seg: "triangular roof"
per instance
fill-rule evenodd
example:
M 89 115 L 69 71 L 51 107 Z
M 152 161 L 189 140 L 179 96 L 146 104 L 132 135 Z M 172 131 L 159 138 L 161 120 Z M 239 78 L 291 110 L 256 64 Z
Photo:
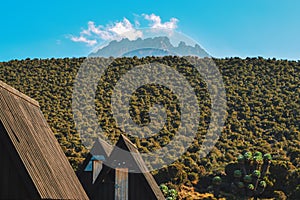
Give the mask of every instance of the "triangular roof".
M 105 162 L 108 158 L 113 149 L 114 148 L 105 141 L 103 139 L 97 138 L 95 141 L 91 150 L 86 157 L 84 161 L 77 171 L 77 175 L 87 194 L 89 195 L 89 194 L 93 187 L 94 181 L 96 176 L 98 176 L 98 172 L 94 177 L 92 169 L 92 159 L 96 159 L 100 156 L 105 158 L 103 159 L 99 159 Z
M 113 149 L 113 147 L 105 141 L 103 139 L 97 138 L 99 139 L 96 139 L 94 144 L 90 152 L 93 155 L 104 155 L 105 159 L 107 159 L 112 151 Z
M 98 155 L 104 156 L 105 160 L 107 160 L 109 156 L 113 149 L 114 148 L 105 141 L 103 139 L 97 138 L 95 141 L 91 150 L 86 157 L 82 164 L 79 168 L 77 172 L 77 174 L 79 177 L 80 178 L 81 176 L 85 176 L 87 175 L 81 173 L 84 173 L 86 168 L 90 163 L 93 158 L 93 156 L 100 156 Z
M 94 185 L 94 190 L 98 190 L 101 185 L 102 181 L 110 172 L 116 168 L 128 168 L 130 175 L 138 176 L 142 179 L 139 180 L 144 182 L 140 184 L 146 183 L 147 190 L 147 194 L 143 194 L 150 196 L 149 192 L 151 192 L 155 198 L 160 199 L 165 199 L 161 191 L 154 178 L 147 168 L 147 167 L 142 158 L 137 148 L 125 135 L 121 134 L 117 143 L 110 155 L 98 177 Z
M 88 198 L 66 157 L 44 117 L 40 109 L 38 102 L 32 99 L 4 83 L 0 80 L 0 135 L 1 141 L 4 146 L 1 150 L 5 150 L 2 154 L 12 160 L 11 164 L 15 167 L 16 171 L 20 178 L 18 184 L 23 183 L 28 185 L 27 188 L 32 188 L 37 196 L 29 196 L 29 198 L 39 199 L 88 199 Z M 15 192 L 18 187 L 14 188 Z M 5 163 L 0 164 L 5 166 Z

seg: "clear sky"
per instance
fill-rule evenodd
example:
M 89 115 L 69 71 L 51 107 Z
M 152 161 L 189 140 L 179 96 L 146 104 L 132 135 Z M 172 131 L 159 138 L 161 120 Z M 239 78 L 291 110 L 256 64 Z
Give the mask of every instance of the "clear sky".
M 92 43 L 74 42 L 79 41 L 100 30 L 111 35 L 117 28 L 129 22 L 129 26 L 137 26 L 136 22 L 139 21 L 141 27 L 160 25 L 165 26 L 169 25 L 194 39 L 214 57 L 229 57 L 233 56 L 246 57 L 262 56 L 268 58 L 300 60 L 300 1 L 294 0 L 253 0 L 249 1 L 237 0 L 159 0 L 144 0 L 100 1 L 51 0 L 15 1 L 1 0 L 0 24 L 1 28 L 0 35 L 0 61 L 5 61 L 13 59 L 36 58 L 69 57 L 87 56 L 93 48 Z M 93 22 L 96 31 L 88 30 L 88 22 Z M 156 19 L 149 19 L 152 17 L 160 17 L 161 23 Z M 97 39 L 98 43 L 103 40 L 104 36 Z M 84 29 L 87 33 L 83 34 Z

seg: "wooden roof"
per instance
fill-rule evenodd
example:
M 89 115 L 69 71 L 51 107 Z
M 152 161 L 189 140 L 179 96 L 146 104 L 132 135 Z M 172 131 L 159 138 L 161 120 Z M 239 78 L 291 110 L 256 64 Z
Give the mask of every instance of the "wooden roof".
M 84 161 L 77 171 L 77 175 L 81 183 L 87 194 L 88 195 L 90 195 L 91 191 L 93 188 L 94 180 L 93 173 L 92 169 L 88 169 L 88 165 L 90 165 L 94 156 L 102 156 L 106 159 L 103 160 L 103 164 L 107 160 L 110 154 L 113 149 L 114 148 L 105 141 L 99 138 L 97 139 L 96 139 L 90 152 L 86 157 Z
M 94 155 L 103 155 L 105 159 L 106 160 L 107 160 L 113 149 L 112 145 L 109 144 L 105 141 L 99 138 L 97 139 L 96 139 L 90 152 L 89 152 L 81 166 L 79 166 L 79 168 L 77 172 L 77 177 L 78 175 L 79 179 L 84 178 L 81 176 L 87 176 L 83 173 L 87 172 L 85 170 L 87 166 L 91 160 Z
M 93 148 L 92 148 L 90 153 L 93 155 L 104 155 L 105 159 L 107 159 L 112 151 L 113 149 L 113 147 L 112 146 L 102 139 L 98 138 L 95 142 L 93 146 Z
M 8 139 L 5 144 L 12 146 L 13 151 L 10 155 L 18 155 L 11 158 L 16 162 L 15 163 L 19 162 L 22 169 L 16 172 L 17 173 L 24 171 L 28 172 L 20 177 L 28 176 L 32 180 L 33 186 L 41 199 L 88 199 L 86 194 L 56 139 L 40 110 L 38 102 L 32 99 L 4 83 L 0 80 L 0 121 L 6 131 L 0 133 Z M 6 152 L 5 153 L 10 154 L 10 152 Z

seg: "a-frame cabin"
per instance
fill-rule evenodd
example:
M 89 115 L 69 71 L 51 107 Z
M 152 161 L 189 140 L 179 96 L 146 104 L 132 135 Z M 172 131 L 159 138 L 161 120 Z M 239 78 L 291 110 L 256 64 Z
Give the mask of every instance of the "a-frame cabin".
M 87 156 L 83 163 L 79 168 L 77 172 L 77 175 L 81 183 L 85 190 L 88 195 L 91 194 L 93 186 L 97 178 L 103 167 L 103 165 L 107 160 L 112 151 L 113 147 L 103 140 L 99 138 L 100 139 L 96 139 L 90 152 Z
M 0 170 L 0 199 L 88 199 L 88 198 L 76 175 L 63 152 L 53 133 L 47 123 L 40 109 L 38 102 L 32 99 L 4 83 L 0 80 L 0 155 L 1 159 Z
M 104 163 L 102 168 L 94 183 L 92 184 L 90 189 L 87 193 L 91 199 L 121 200 L 139 200 L 143 199 L 144 200 L 165 199 L 161 191 L 154 178 L 148 170 L 141 156 L 138 151 L 137 147 L 125 136 L 121 135 L 116 145 L 110 154 L 108 158 Z

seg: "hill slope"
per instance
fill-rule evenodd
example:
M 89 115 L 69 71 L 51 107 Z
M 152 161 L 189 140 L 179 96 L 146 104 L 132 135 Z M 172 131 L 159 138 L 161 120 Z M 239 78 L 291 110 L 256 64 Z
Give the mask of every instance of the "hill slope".
M 223 171 L 225 165 L 236 160 L 237 155 L 245 150 L 270 152 L 278 163 L 283 166 L 287 173 L 284 178 L 274 175 L 273 180 L 276 190 L 282 190 L 289 195 L 294 195 L 300 179 L 300 132 L 299 128 L 300 120 L 300 62 L 258 58 L 241 59 L 237 58 L 215 59 L 216 64 L 222 73 L 227 95 L 227 119 L 221 137 L 207 158 L 200 159 L 197 153 L 201 145 L 202 137 L 208 125 L 210 110 L 210 102 L 203 81 L 197 76 L 190 75 L 192 68 L 183 58 L 171 57 L 124 58 L 118 59 L 112 64 L 111 69 L 116 75 L 104 78 L 98 88 L 95 102 L 100 124 L 112 141 L 115 142 L 121 132 L 117 127 L 111 115 L 109 95 L 114 87 L 105 85 L 103 81 L 107 83 L 115 83 L 122 74 L 131 69 L 136 65 L 152 62 L 160 62 L 178 69 L 183 66 L 182 73 L 189 78 L 197 93 L 201 112 L 201 127 L 193 144 L 185 155 L 184 155 L 170 167 L 166 168 L 154 173 L 159 182 L 171 182 L 178 185 L 184 183 L 196 187 L 200 190 L 205 190 L 205 184 L 200 184 L 197 180 Z M 75 76 L 85 58 L 67 58 L 63 59 L 38 59 L 14 60 L 7 62 L 0 62 L 0 79 L 24 93 L 37 100 L 40 104 L 43 113 L 74 168 L 81 162 L 87 151 L 81 142 L 80 136 L 76 130 L 72 112 L 72 93 Z M 160 137 L 146 139 L 130 138 L 138 146 L 140 151 L 146 152 L 164 145 L 177 133 L 172 124 L 164 131 L 160 132 Z M 149 111 L 139 109 L 141 99 L 137 98 L 136 107 L 132 110 L 136 123 L 147 124 L 149 119 L 147 115 L 137 115 L 141 111 Z M 150 85 L 140 91 L 148 94 L 147 91 L 158 91 L 166 89 Z M 171 93 L 163 102 L 172 102 L 173 97 Z M 170 118 L 178 119 L 176 114 Z

